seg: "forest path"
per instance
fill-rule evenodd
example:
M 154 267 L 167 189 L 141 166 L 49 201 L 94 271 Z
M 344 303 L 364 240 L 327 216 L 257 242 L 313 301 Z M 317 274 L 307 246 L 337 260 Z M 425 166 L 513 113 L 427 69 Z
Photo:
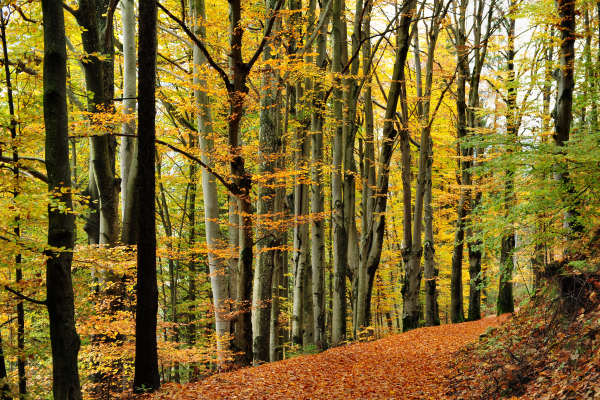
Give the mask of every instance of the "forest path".
M 502 317 L 487 317 L 479 321 L 422 328 L 374 341 L 333 348 L 318 354 L 302 356 L 264 365 L 216 375 L 197 383 L 185 385 L 168 385 L 152 399 L 372 399 L 445 399 L 447 367 L 453 353 L 468 343 L 474 341 L 489 327 L 498 325 L 507 318 Z

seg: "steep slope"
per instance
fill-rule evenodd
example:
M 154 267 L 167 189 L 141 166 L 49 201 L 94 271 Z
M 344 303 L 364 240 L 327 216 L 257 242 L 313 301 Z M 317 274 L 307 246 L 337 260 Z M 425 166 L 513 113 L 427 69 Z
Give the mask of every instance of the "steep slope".
M 564 399 L 600 399 L 600 274 L 579 274 L 571 272 L 558 275 L 525 307 L 515 317 L 498 329 L 491 330 L 477 342 L 460 351 L 449 369 L 448 381 L 450 385 L 445 397 L 463 399 L 485 399 L 508 398 L 557 400 Z

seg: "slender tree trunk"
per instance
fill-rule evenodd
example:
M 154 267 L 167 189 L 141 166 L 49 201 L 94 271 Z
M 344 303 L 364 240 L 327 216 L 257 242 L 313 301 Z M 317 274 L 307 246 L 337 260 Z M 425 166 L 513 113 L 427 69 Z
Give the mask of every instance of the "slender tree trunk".
M 77 361 L 80 341 L 75 328 L 74 298 L 71 274 L 71 267 L 75 235 L 74 215 L 63 211 L 72 209 L 71 187 L 71 174 L 69 160 L 67 101 L 66 96 L 66 68 L 67 62 L 63 7 L 62 1 L 54 0 L 42 0 L 44 39 L 44 71 L 43 80 L 44 92 L 43 99 L 46 136 L 45 143 L 45 158 L 48 180 L 48 188 L 52 200 L 61 203 L 63 207 L 48 207 L 48 243 L 49 249 L 44 252 L 47 257 L 46 268 L 47 306 L 49 315 L 53 376 L 53 399 L 82 400 Z
M 365 305 L 366 321 L 370 321 L 370 308 L 374 278 L 380 261 L 385 231 L 385 216 L 387 205 L 390 163 L 395 146 L 395 142 L 399 133 L 394 128 L 397 106 L 400 101 L 403 111 L 401 115 L 403 119 L 408 114 L 406 108 L 406 92 L 402 86 L 405 79 L 405 67 L 410 41 L 409 29 L 413 19 L 416 7 L 416 0 L 405 0 L 399 10 L 400 20 L 397 31 L 397 47 L 389 92 L 388 92 L 383 131 L 383 136 L 381 150 L 378 159 L 380 167 L 378 173 L 376 187 L 373 196 L 373 205 L 369 214 L 368 228 L 367 235 L 363 241 L 362 258 L 365 263 L 368 277 Z M 399 134 L 407 140 L 406 120 L 401 123 L 403 131 Z
M 450 315 L 452 323 L 464 322 L 462 275 L 462 264 L 464 248 L 465 220 L 469 206 L 470 192 L 468 188 L 470 184 L 469 161 L 469 149 L 462 144 L 467 134 L 467 126 L 466 83 L 469 74 L 468 55 L 468 50 L 466 46 L 466 16 L 467 0 L 461 0 L 459 7 L 458 25 L 456 31 L 457 67 L 457 87 L 456 91 L 457 101 L 457 153 L 459 157 L 457 179 L 460 186 L 460 196 L 457 211 L 457 216 L 451 272 L 451 296 Z
M 156 334 L 157 325 L 158 295 L 156 267 L 156 232 L 155 209 L 155 119 L 156 112 L 155 99 L 157 42 L 157 3 L 142 1 L 139 8 L 139 45 L 138 60 L 140 81 L 138 90 L 138 151 L 137 155 L 140 172 L 137 182 L 137 189 L 140 196 L 146 203 L 145 207 L 139 207 L 137 222 L 138 226 L 137 279 L 136 329 L 134 391 L 138 393 L 148 390 L 152 391 L 161 387 L 158 369 L 157 339 Z
M 544 52 L 544 84 L 542 90 L 542 112 L 543 116 L 542 125 L 542 130 L 544 134 L 542 137 L 543 142 L 547 142 L 547 133 L 551 130 L 550 113 L 550 104 L 553 78 L 552 75 L 553 70 L 552 68 L 553 48 L 551 44 L 552 37 L 554 36 L 554 28 L 550 27 L 545 29 L 549 36 L 547 46 Z M 544 233 L 545 227 L 543 220 L 544 215 L 542 212 L 538 217 L 539 220 L 536 223 L 536 242 L 534 248 L 534 254 L 531 260 L 534 278 L 534 290 L 540 289 L 542 282 L 542 273 L 546 263 L 546 247 L 540 236 Z M 544 181 L 549 177 L 543 176 Z
M 204 221 L 208 253 L 209 268 L 210 274 L 218 349 L 218 359 L 220 364 L 224 363 L 229 345 L 225 340 L 230 331 L 230 321 L 227 315 L 229 311 L 227 300 L 230 296 L 228 287 L 229 267 L 226 259 L 219 255 L 224 239 L 219 227 L 219 207 L 217 186 L 214 176 L 204 168 L 202 168 L 202 183 L 204 206 Z M 194 94 L 199 111 L 197 119 L 197 124 L 200 136 L 199 140 L 202 160 L 206 165 L 214 166 L 210 156 L 214 151 L 212 112 L 206 92 L 202 89 L 195 89 Z M 206 35 L 205 28 L 200 22 L 206 20 L 205 0 L 194 0 L 192 14 L 197 22 L 195 28 L 196 35 L 204 40 Z M 194 69 L 194 83 L 196 88 L 204 88 L 208 83 L 204 80 L 199 78 L 199 67 L 206 64 L 206 59 L 196 45 L 193 49 Z
M 136 214 L 135 207 L 137 203 L 135 193 L 135 179 L 137 175 L 136 140 L 131 136 L 135 135 L 136 87 L 136 54 L 134 0 L 122 0 L 121 7 L 123 54 L 123 115 L 125 119 L 122 125 L 122 134 L 127 135 L 121 139 L 120 156 L 121 184 L 121 211 L 122 217 L 121 240 L 124 244 L 135 244 L 137 235 L 134 229 L 137 226 L 133 219 Z
M 3 349 L 2 337 L 0 331 L 0 400 L 12 400 L 10 393 L 10 387 L 7 374 L 6 366 Z
M 275 175 L 278 169 L 281 143 L 279 135 L 278 118 L 279 111 L 277 107 L 280 101 L 279 92 L 279 82 L 276 71 L 271 68 L 267 67 L 262 72 L 260 111 L 259 149 L 259 169 L 263 179 L 259 187 L 257 214 L 258 219 L 257 228 L 261 241 L 257 249 L 258 259 L 254 276 L 253 299 L 253 363 L 256 365 L 270 360 L 270 342 L 272 295 L 272 282 L 279 245 L 279 234 L 276 221 L 279 217 L 276 210 L 276 203 L 278 179 Z M 262 54 L 265 61 L 271 61 L 274 57 L 272 45 L 266 47 Z M 267 5 L 267 11 L 273 10 L 277 0 L 268 0 Z
M 309 156 L 310 142 L 307 137 L 306 132 L 309 125 L 307 121 L 308 114 L 305 109 L 304 89 L 311 90 L 300 77 L 293 77 L 296 81 L 288 85 L 289 94 L 289 115 L 297 124 L 294 129 L 295 137 L 294 159 L 296 174 L 294 189 L 294 216 L 293 239 L 294 251 L 292 256 L 294 281 L 292 301 L 292 343 L 301 345 L 304 334 L 304 310 L 308 307 L 304 304 L 305 292 L 311 292 L 305 285 L 307 281 L 307 276 L 310 272 L 309 259 L 309 225 L 307 219 L 309 204 L 307 178 L 304 173 Z M 296 54 L 301 44 L 296 38 L 301 33 L 302 15 L 302 5 L 300 0 L 290 0 L 289 7 L 292 12 L 289 21 L 291 34 L 288 52 L 293 63 L 299 63 L 303 60 Z M 314 10 L 315 2 L 310 4 L 307 16 L 314 19 Z M 310 80 L 307 80 L 306 84 L 310 84 Z
M 429 208 L 431 205 L 431 153 L 432 143 L 431 134 L 430 107 L 433 79 L 434 57 L 439 29 L 447 9 L 442 1 L 435 1 L 433 5 L 433 16 L 431 24 L 427 31 L 428 37 L 428 45 L 424 87 L 423 86 L 417 25 L 415 25 L 414 47 L 415 53 L 415 67 L 418 100 L 417 109 L 421 131 L 421 137 L 418 170 L 412 228 L 412 233 L 405 231 L 404 238 L 405 251 L 408 252 L 404 282 L 402 289 L 403 299 L 403 330 L 406 331 L 417 327 L 421 316 L 421 306 L 419 300 L 419 295 L 423 270 L 420 265 L 423 252 L 422 237 L 424 220 L 423 216 L 425 199 L 428 195 Z M 404 184 L 404 190 L 410 191 L 410 181 L 404 177 L 410 169 L 410 160 L 404 153 L 410 151 L 407 141 L 403 139 L 403 181 L 408 181 L 409 185 Z M 410 208 L 410 198 L 405 195 L 405 220 L 404 229 L 411 229 L 405 222 L 411 217 Z M 426 238 L 426 245 L 430 248 L 428 257 L 433 258 L 433 240 L 431 226 L 428 226 L 430 238 Z M 433 271 L 429 268 L 429 275 Z M 435 307 L 431 303 L 429 307 Z M 433 291 L 435 296 L 435 285 Z
M 475 240 L 469 240 L 468 247 L 469 269 L 470 280 L 469 291 L 468 321 L 480 320 L 481 316 L 481 286 L 484 281 L 482 276 L 481 267 L 482 252 L 481 249 L 482 242 L 479 239 Z M 475 197 L 473 204 L 473 208 L 477 207 L 481 200 L 482 193 L 478 192 Z
M 517 96 L 516 77 L 514 64 L 515 54 L 515 30 L 516 24 L 515 19 L 511 14 L 508 18 L 507 73 L 506 84 L 507 89 L 506 106 L 506 113 L 507 139 L 508 147 L 505 151 L 509 154 L 513 152 L 513 145 L 516 144 L 518 132 L 517 111 Z M 504 235 L 502 239 L 500 257 L 500 273 L 497 306 L 497 315 L 514 311 L 513 291 L 512 278 L 514 266 L 513 257 L 516 243 L 515 238 L 515 229 L 512 222 L 507 222 Z M 514 177 L 514 168 L 508 167 L 505 172 L 504 205 L 505 217 L 509 217 L 511 210 L 515 206 Z M 516 12 L 516 0 L 511 0 L 509 13 Z
M 250 174 L 245 170 L 245 161 L 241 153 L 240 126 L 244 110 L 245 99 L 249 89 L 246 84 L 247 77 L 249 72 L 247 64 L 242 59 L 242 39 L 244 31 L 241 21 L 241 0 L 230 0 L 229 4 L 230 18 L 230 67 L 232 76 L 228 90 L 229 113 L 228 124 L 228 136 L 230 156 L 230 172 L 233 177 L 233 185 L 236 191 L 239 232 L 239 256 L 237 270 L 236 284 L 238 315 L 236 319 L 234 344 L 235 350 L 242 353 L 242 361 L 249 365 L 252 361 L 251 297 L 252 293 L 253 255 L 253 213 L 251 198 L 251 191 L 252 183 Z
M 313 88 L 315 92 L 313 104 L 314 110 L 311 123 L 311 174 L 310 201 L 312 217 L 311 222 L 311 260 L 314 327 L 314 340 L 318 350 L 326 349 L 325 313 L 324 294 L 325 262 L 324 222 L 323 218 L 324 208 L 324 201 L 322 168 L 324 164 L 323 153 L 323 127 L 324 121 L 322 100 L 324 96 L 323 85 L 315 79 Z M 316 66 L 324 71 L 326 67 L 327 28 L 330 15 L 326 15 L 327 20 L 318 34 L 316 41 Z M 329 11 L 321 9 L 321 13 Z
M 352 281 L 353 333 L 356 338 L 357 328 L 356 320 L 357 314 L 358 280 L 360 259 L 358 231 L 356 225 L 356 185 L 355 178 L 357 170 L 354 153 L 356 137 L 358 127 L 356 119 L 358 98 L 361 88 L 357 79 L 360 67 L 360 57 L 356 56 L 350 62 L 347 55 L 343 61 L 344 65 L 350 63 L 349 73 L 344 82 L 344 118 L 343 122 L 344 150 L 344 180 L 343 185 L 344 217 L 345 229 L 347 234 L 348 266 L 348 275 Z M 358 55 L 363 37 L 362 32 L 362 21 L 365 16 L 363 9 L 363 0 L 357 0 L 355 6 L 355 18 L 353 30 L 351 37 L 351 55 Z M 347 54 L 347 45 L 343 44 L 344 50 Z
M 425 300 L 425 322 L 427 326 L 440 325 L 439 310 L 437 299 L 437 288 L 438 270 L 435 265 L 434 257 L 435 253 L 433 229 L 432 185 L 432 170 L 433 156 L 432 141 L 430 138 L 428 148 L 429 146 L 428 154 L 429 153 L 427 170 L 426 175 L 426 182 L 424 198 L 424 222 L 425 226 L 424 257 Z
M 286 297 L 286 286 L 284 274 L 287 274 L 287 250 L 282 247 L 287 244 L 288 234 L 286 228 L 284 231 L 277 234 L 278 240 L 278 249 L 275 254 L 275 258 L 272 285 L 272 301 L 270 325 L 269 361 L 276 361 L 282 359 L 283 330 L 280 318 L 282 300 Z M 276 190 L 276 200 L 275 208 L 279 214 L 278 218 L 284 221 L 287 217 L 287 209 L 285 205 L 286 198 L 285 187 L 282 183 Z M 279 168 L 283 168 L 285 164 L 285 156 L 284 143 L 282 143 L 281 155 L 278 164 Z M 283 130 L 281 125 L 281 116 L 279 111 L 278 116 L 278 128 L 279 136 L 282 137 Z
M 560 35 L 558 91 L 554 115 L 555 127 L 554 140 L 558 147 L 565 147 L 570 138 L 570 133 L 573 116 L 572 109 L 574 85 L 575 38 L 576 34 L 575 5 L 575 0 L 558 0 L 557 5 L 560 19 L 559 26 Z M 579 220 L 578 203 L 577 199 L 565 199 L 570 203 L 565 214 L 565 225 L 571 235 L 582 232 L 583 228 Z M 561 165 L 561 169 L 557 174 L 560 182 L 566 190 L 567 197 L 574 197 L 575 189 L 571 180 L 567 165 Z
M 356 329 L 362 329 L 371 323 L 368 319 L 370 304 L 367 303 L 369 282 L 368 267 L 366 261 L 368 254 L 364 253 L 368 236 L 369 224 L 371 220 L 374 203 L 374 194 L 373 189 L 376 184 L 376 167 L 374 137 L 374 121 L 372 101 L 371 78 L 372 69 L 370 59 L 372 54 L 371 39 L 364 41 L 362 49 L 362 69 L 366 79 L 363 97 L 364 111 L 364 124 L 365 134 L 362 173 L 362 220 L 361 257 L 361 261 L 358 267 L 357 276 L 358 285 L 356 303 L 356 318 L 355 323 Z M 370 28 L 371 20 L 372 3 L 370 1 L 365 5 L 366 9 L 361 34 L 363 39 L 370 37 L 371 32 Z
M 332 327 L 332 345 L 340 345 L 346 338 L 346 288 L 347 254 L 347 234 L 344 221 L 343 183 L 342 179 L 343 145 L 343 125 L 338 124 L 335 130 L 335 135 L 333 141 L 333 168 L 331 182 L 332 203 L 333 247 L 333 304 Z M 343 71 L 342 58 L 342 48 L 345 44 L 346 34 L 342 21 L 345 4 L 345 0 L 333 0 L 332 16 L 333 26 L 333 59 L 332 72 L 339 74 Z M 339 121 L 343 121 L 343 92 L 341 79 L 338 75 L 334 83 L 334 118 Z
M 0 25 L 1 31 L 6 84 L 7 102 L 9 107 L 10 123 L 9 129 L 10 131 L 12 152 L 13 190 L 13 205 L 17 211 L 18 209 L 16 202 L 19 195 L 20 188 L 19 175 L 19 157 L 17 143 L 17 123 L 15 115 L 11 77 L 6 35 L 6 22 L 3 15 L 0 15 Z M 17 362 L 18 376 L 19 398 L 23 399 L 27 393 L 25 348 L 25 326 L 23 301 L 19 300 L 17 304 L 17 345 L 18 351 Z M 15 256 L 15 272 L 16 284 L 19 285 L 22 280 L 22 270 L 21 266 L 22 258 L 22 254 L 18 253 Z M 14 225 L 13 232 L 16 240 L 20 240 L 21 236 L 20 221 L 20 215 L 18 212 L 14 220 Z
M 79 0 L 79 7 L 75 14 L 78 23 L 82 28 L 81 37 L 84 50 L 88 55 L 87 62 L 83 63 L 87 91 L 92 93 L 91 97 L 88 101 L 88 112 L 93 113 L 114 113 L 113 99 L 114 95 L 114 52 L 112 15 L 109 0 Z M 96 134 L 90 138 L 90 159 L 94 178 L 98 192 L 99 206 L 99 244 L 114 245 L 119 239 L 119 224 L 118 199 L 119 185 L 115 175 L 115 155 L 116 143 L 113 136 L 105 132 L 107 127 L 101 127 L 92 120 L 93 128 Z

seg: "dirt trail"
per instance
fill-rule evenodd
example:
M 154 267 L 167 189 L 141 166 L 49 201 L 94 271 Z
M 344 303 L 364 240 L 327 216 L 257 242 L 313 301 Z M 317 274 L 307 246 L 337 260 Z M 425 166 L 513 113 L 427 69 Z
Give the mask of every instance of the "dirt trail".
M 373 399 L 443 399 L 446 386 L 447 363 L 455 351 L 474 340 L 489 327 L 498 325 L 504 318 L 488 317 L 479 321 L 423 328 L 371 342 L 354 344 L 331 349 L 319 354 L 305 356 L 213 376 L 199 383 L 184 385 L 168 385 L 152 399 Z

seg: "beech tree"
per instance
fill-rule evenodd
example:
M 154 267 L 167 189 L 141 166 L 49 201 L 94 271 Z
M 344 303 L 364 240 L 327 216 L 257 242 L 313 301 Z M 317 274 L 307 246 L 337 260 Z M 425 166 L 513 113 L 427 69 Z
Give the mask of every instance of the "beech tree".
M 77 361 L 80 342 L 75 326 L 74 298 L 71 273 L 71 267 L 75 236 L 75 229 L 71 191 L 71 175 L 69 159 L 67 97 L 66 90 L 67 68 L 65 29 L 62 1 L 44 0 L 42 6 L 44 33 L 44 95 L 43 100 L 45 131 L 45 161 L 48 179 L 48 189 L 52 202 L 48 208 L 48 248 L 45 252 L 47 257 L 46 266 L 46 282 L 47 298 L 45 302 L 48 310 L 50 325 L 50 340 L 52 349 L 53 393 L 54 399 L 82 400 Z
M 156 265 L 155 174 L 155 120 L 156 110 L 155 99 L 157 43 L 157 6 L 155 2 L 141 1 L 139 9 L 140 13 L 138 63 L 139 67 L 138 102 L 138 133 L 137 160 L 139 171 L 136 182 L 137 191 L 140 198 L 145 200 L 145 206 L 139 208 L 137 219 L 138 236 L 137 245 L 137 280 L 136 291 L 137 297 L 135 319 L 136 335 L 135 350 L 135 373 L 133 383 L 134 393 L 157 390 L 160 386 L 160 380 L 158 368 L 157 329 L 158 295 Z

